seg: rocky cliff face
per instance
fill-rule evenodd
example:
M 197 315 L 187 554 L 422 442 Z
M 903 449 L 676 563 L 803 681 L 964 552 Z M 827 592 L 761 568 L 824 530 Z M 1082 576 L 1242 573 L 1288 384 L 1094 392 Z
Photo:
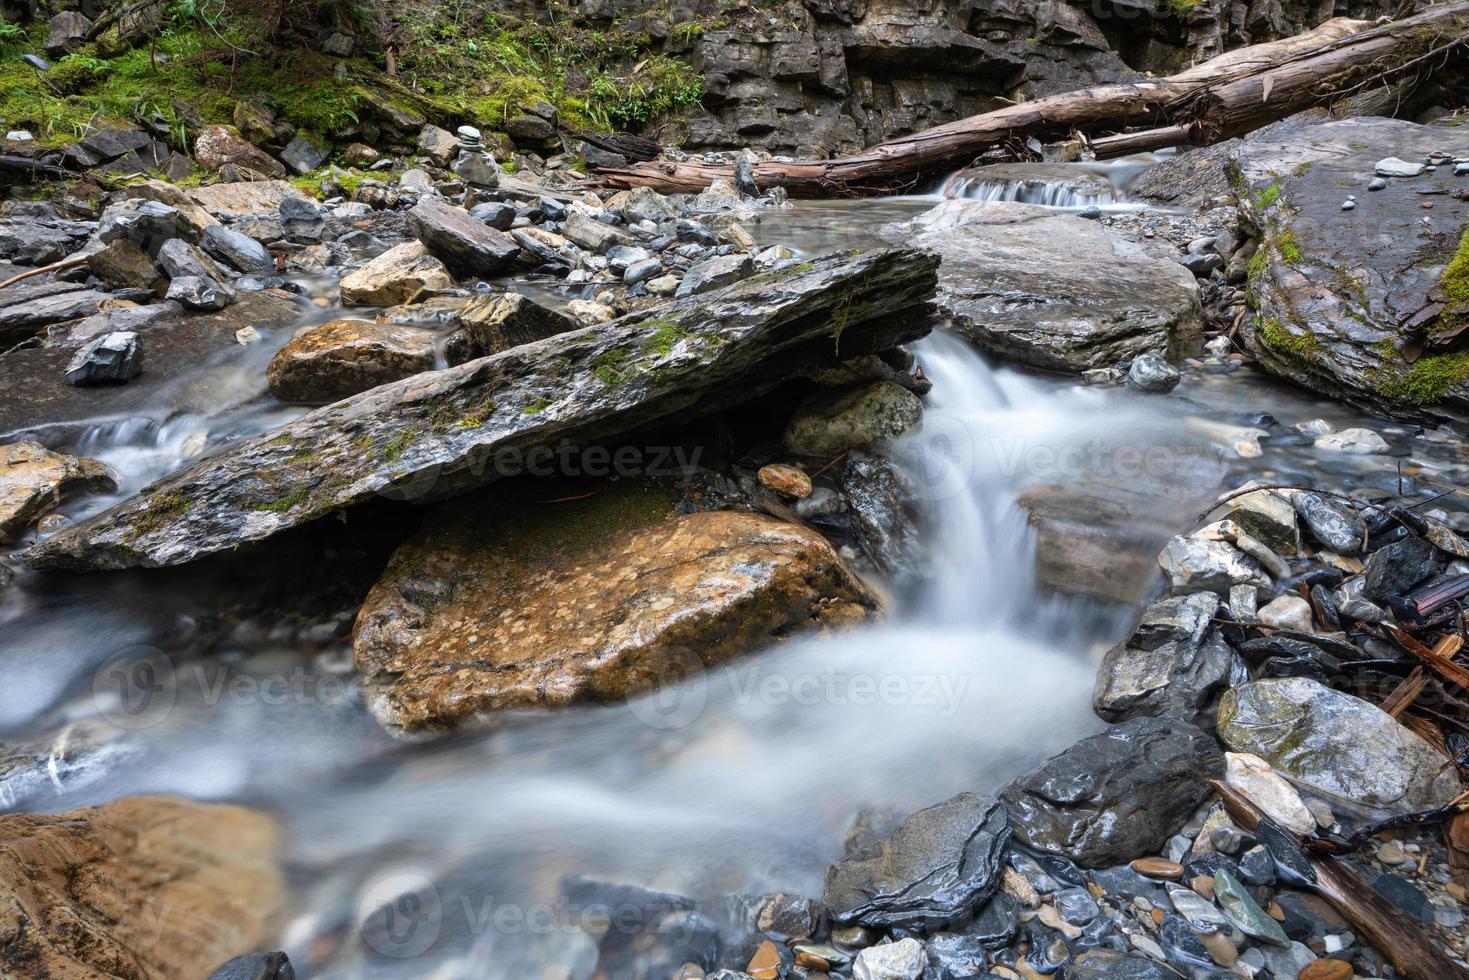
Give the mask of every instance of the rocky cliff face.
M 759 146 L 774 152 L 810 157 L 851 151 L 881 140 L 1022 101 L 1148 72 L 1165 73 L 1233 48 L 1295 34 L 1336 15 L 1371 17 L 1389 12 L 1384 0 L 1343 0 L 1337 3 L 1297 0 L 1103 0 L 1076 2 L 997 0 L 803 0 L 796 2 L 685 0 L 666 14 L 643 13 L 627 0 L 587 0 L 582 15 L 624 23 L 631 19 L 703 73 L 703 109 L 689 121 L 685 146 L 690 149 Z

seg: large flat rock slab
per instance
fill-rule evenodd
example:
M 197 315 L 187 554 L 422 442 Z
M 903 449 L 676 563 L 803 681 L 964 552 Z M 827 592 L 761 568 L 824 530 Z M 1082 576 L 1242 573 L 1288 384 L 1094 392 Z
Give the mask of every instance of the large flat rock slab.
M 887 227 L 884 235 L 938 251 L 942 257 L 938 304 L 961 334 L 988 353 L 1045 370 L 1072 373 L 1115 364 L 1149 350 L 1175 359 L 1194 352 L 1202 342 L 1202 310 L 1195 276 L 1176 262 L 1150 256 L 1141 246 L 1092 221 L 1029 204 L 948 201 L 907 223 Z
M 440 506 L 424 530 L 400 547 L 363 605 L 354 632 L 356 661 L 374 712 L 391 730 L 416 731 L 449 728 L 491 711 L 622 700 L 692 669 L 701 670 L 754 651 L 794 632 L 866 619 L 878 602 L 818 532 L 760 515 L 724 512 L 672 516 L 668 493 L 614 483 L 589 500 L 560 505 L 474 506 L 473 499 Z
M 129 500 L 53 536 L 27 553 L 38 567 L 98 569 L 179 564 L 258 540 L 377 496 L 423 501 L 454 495 L 519 471 L 504 460 L 565 440 L 597 440 L 671 418 L 683 418 L 750 400 L 793 376 L 925 335 L 930 329 L 928 303 L 936 284 L 937 255 L 901 247 L 877 252 L 836 254 L 757 276 L 727 288 L 376 388 L 337 402 L 186 468 Z
M 1469 422 L 1469 349 L 1453 334 L 1469 324 L 1469 264 L 1457 298 L 1450 297 L 1444 275 L 1457 252 L 1469 263 L 1469 247 L 1460 246 L 1469 227 L 1469 205 L 1457 199 L 1458 192 L 1469 187 L 1469 177 L 1455 175 L 1452 163 L 1414 177 L 1388 177 L 1385 190 L 1368 191 L 1378 162 L 1391 157 L 1419 164 L 1434 150 L 1469 158 L 1469 132 L 1460 127 L 1426 126 L 1381 117 L 1322 122 L 1307 119 L 1244 139 L 1233 152 L 1230 166 L 1246 216 L 1259 232 L 1261 245 L 1250 269 L 1249 292 L 1257 311 L 1240 333 L 1244 343 L 1264 368 L 1306 387 L 1373 412 L 1414 418 Z M 1341 210 L 1349 194 L 1356 196 L 1354 209 Z M 1435 334 L 1451 338 L 1441 343 L 1428 342 Z

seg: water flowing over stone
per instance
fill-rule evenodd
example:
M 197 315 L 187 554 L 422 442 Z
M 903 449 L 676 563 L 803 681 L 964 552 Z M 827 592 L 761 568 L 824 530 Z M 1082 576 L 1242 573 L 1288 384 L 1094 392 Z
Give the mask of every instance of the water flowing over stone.
M 999 888 L 1002 859 L 1012 833 L 1005 809 L 991 797 L 967 793 L 910 815 L 891 835 L 844 858 L 827 872 L 825 895 L 826 912 L 836 921 L 874 927 L 931 931 L 949 923 L 964 920 Z
M 999 796 L 1010 814 L 1017 838 L 1036 849 L 1065 855 L 1087 868 L 1114 865 L 1157 852 L 1208 791 L 1207 780 L 1223 773 L 1223 758 L 1213 738 L 1190 724 L 1166 719 L 1134 718 L 1081 741 L 1009 785 Z
M 884 234 L 941 252 L 939 305 L 964 336 L 986 351 L 1042 369 L 1075 373 L 1091 368 L 1108 367 L 1150 350 L 1174 358 L 1195 352 L 1202 343 L 1202 312 L 1196 279 L 1178 263 L 1160 259 L 1093 222 L 1030 205 L 945 202 L 906 225 L 890 226 Z M 1066 249 L 1058 253 L 1055 243 L 1065 241 Z
M 1219 713 L 1219 736 L 1232 751 L 1256 754 L 1297 785 L 1371 811 L 1408 812 L 1442 805 L 1459 793 L 1459 782 L 1453 771 L 1444 769 L 1444 756 L 1420 737 L 1374 705 L 1303 677 L 1252 681 L 1229 691 L 1222 700 Z
M 67 529 L 37 546 L 29 555 L 39 567 L 112 568 L 176 564 L 262 538 L 381 494 L 418 500 L 452 495 L 507 475 L 490 464 L 499 453 L 523 453 L 559 438 L 596 439 L 697 409 L 706 411 L 752 399 L 812 363 L 881 350 L 928 332 L 925 303 L 932 294 L 937 256 L 907 249 L 830 256 L 784 274 L 756 277 L 722 291 L 534 343 L 448 369 L 382 386 L 324 408 L 181 471 L 108 512 Z M 834 339 L 830 312 L 839 305 L 845 312 L 844 330 Z

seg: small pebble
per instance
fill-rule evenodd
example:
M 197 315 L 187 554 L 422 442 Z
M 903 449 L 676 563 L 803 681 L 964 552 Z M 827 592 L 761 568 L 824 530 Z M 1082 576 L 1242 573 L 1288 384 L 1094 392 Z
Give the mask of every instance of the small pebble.
M 1356 202 L 1349 199 L 1344 202 L 1341 206 L 1341 210 L 1346 211 L 1354 210 L 1356 206 Z

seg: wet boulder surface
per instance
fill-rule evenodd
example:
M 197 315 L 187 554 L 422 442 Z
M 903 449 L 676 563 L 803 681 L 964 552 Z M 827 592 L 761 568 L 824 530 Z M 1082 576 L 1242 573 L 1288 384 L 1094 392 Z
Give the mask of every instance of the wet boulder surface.
M 1461 128 L 1372 117 L 1323 122 L 1310 119 L 1279 125 L 1238 142 L 1227 165 L 1250 222 L 1259 230 L 1260 247 L 1249 267 L 1249 291 L 1255 310 L 1240 333 L 1245 345 L 1266 369 L 1316 391 L 1376 413 L 1465 423 L 1469 418 L 1469 355 L 1456 340 L 1469 319 L 1469 230 L 1456 196 L 1465 183 L 1451 161 L 1429 172 L 1422 163 L 1433 152 L 1469 157 L 1469 134 Z M 1378 177 L 1377 164 L 1392 157 L 1414 162 L 1417 176 Z M 1351 194 L 1355 206 L 1343 210 Z

